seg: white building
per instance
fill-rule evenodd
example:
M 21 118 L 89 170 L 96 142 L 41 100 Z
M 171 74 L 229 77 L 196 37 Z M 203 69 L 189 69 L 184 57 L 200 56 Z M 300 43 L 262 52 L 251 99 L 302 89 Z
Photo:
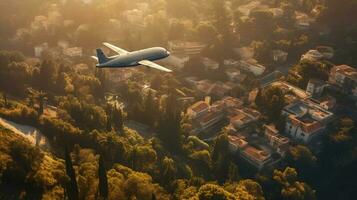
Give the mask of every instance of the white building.
M 338 66 L 334 66 L 331 70 L 329 78 L 329 82 L 335 85 L 337 85 L 341 87 L 345 92 L 350 93 L 355 93 L 355 92 L 357 88 L 357 70 L 354 68 L 350 66 L 346 65 L 340 65 Z
M 258 61 L 254 59 L 251 59 L 247 60 L 242 60 L 240 61 L 240 65 L 241 69 L 248 71 L 252 73 L 256 76 L 260 76 L 261 75 L 265 72 L 266 68 L 266 67 L 258 63 Z
M 231 67 L 235 67 L 239 66 L 239 61 L 232 59 L 225 59 L 223 62 L 224 66 Z
M 226 74 L 229 80 L 230 81 L 234 82 L 239 83 L 243 82 L 247 77 L 247 75 L 243 73 L 238 69 L 234 68 L 229 68 L 225 70 L 225 74 Z
M 282 63 L 286 62 L 288 55 L 288 53 L 284 51 L 280 50 L 273 50 L 272 53 L 272 55 L 274 62 L 281 63 Z
M 245 108 L 241 109 L 237 109 L 232 112 L 234 112 L 232 117 L 230 117 L 230 123 L 234 129 L 238 130 L 245 127 L 251 123 L 256 121 L 260 118 L 261 114 L 257 111 L 249 108 Z
M 205 57 L 202 60 L 202 62 L 206 69 L 213 70 L 217 70 L 219 67 L 219 63 L 209 58 Z
M 269 145 L 273 147 L 281 156 L 284 156 L 289 147 L 290 139 L 282 135 L 279 134 L 279 132 L 274 125 L 264 125 L 265 130 L 264 133 L 269 142 Z
M 168 49 L 172 54 L 177 55 L 185 55 L 189 56 L 192 55 L 196 55 L 200 53 L 206 46 L 207 45 L 199 42 L 194 42 L 178 40 L 168 41 Z
M 311 24 L 315 22 L 315 19 L 311 17 L 305 13 L 300 12 L 296 11 L 295 12 L 295 27 L 300 30 L 306 30 L 310 28 Z
M 306 89 L 306 93 L 311 96 L 318 96 L 322 94 L 324 90 L 327 85 L 324 81 L 320 80 L 312 79 L 310 80 L 309 81 Z
M 48 43 L 44 43 L 40 45 L 34 47 L 34 51 L 35 57 L 41 57 L 44 51 L 48 50 L 49 46 L 48 47 Z
M 264 150 L 256 149 L 258 148 L 248 145 L 241 151 L 242 158 L 247 161 L 260 170 L 267 164 L 272 160 L 271 155 L 271 153 Z
M 288 117 L 285 129 L 286 133 L 290 134 L 294 139 L 300 140 L 306 143 L 310 142 L 312 139 L 322 133 L 324 129 L 326 124 L 332 119 L 333 113 L 324 109 L 319 105 L 312 102 L 306 101 L 298 101 L 294 103 L 285 107 L 282 113 Z
M 189 56 L 187 55 L 172 55 L 162 60 L 162 62 L 164 62 L 166 64 L 179 69 L 182 69 L 189 60 Z
M 70 47 L 72 48 L 67 48 L 63 50 L 63 54 L 70 57 L 81 57 L 83 53 L 83 51 L 81 47 Z

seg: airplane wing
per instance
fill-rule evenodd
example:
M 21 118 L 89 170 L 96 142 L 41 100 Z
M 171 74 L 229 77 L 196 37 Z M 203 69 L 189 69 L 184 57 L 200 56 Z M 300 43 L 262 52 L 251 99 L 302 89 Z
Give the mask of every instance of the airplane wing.
M 127 51 L 121 48 L 115 46 L 109 43 L 105 42 L 104 44 L 103 42 L 103 45 L 112 50 L 118 53 L 119 54 L 126 54 L 130 52 L 128 51 Z
M 92 58 L 98 62 L 99 59 L 97 58 L 99 57 L 93 56 L 90 57 Z
M 160 70 L 166 72 L 172 72 L 172 70 L 168 69 L 157 64 L 148 60 L 143 60 L 137 63 L 139 63 L 139 64 L 152 68 Z

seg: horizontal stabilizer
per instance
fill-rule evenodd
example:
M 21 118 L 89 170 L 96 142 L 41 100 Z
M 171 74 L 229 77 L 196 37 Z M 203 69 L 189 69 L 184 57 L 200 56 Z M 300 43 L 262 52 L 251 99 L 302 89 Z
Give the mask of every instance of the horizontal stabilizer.
M 94 56 L 91 56 L 91 58 L 92 58 L 98 62 L 98 57 Z

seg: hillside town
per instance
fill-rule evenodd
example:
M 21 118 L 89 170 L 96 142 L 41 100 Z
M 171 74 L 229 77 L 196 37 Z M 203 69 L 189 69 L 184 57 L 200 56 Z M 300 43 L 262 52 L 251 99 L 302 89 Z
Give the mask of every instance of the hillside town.
M 353 0 L 166 0 L 82 0 L 62 1 L 30 0 L 23 2 L 6 0 L 0 6 L 0 92 L 0 199 L 58 199 L 187 200 L 302 200 L 331 199 L 356 200 L 357 134 L 357 30 L 357 3 Z M 97 68 L 96 49 L 102 49 L 109 59 L 150 48 L 157 47 L 167 50 L 168 56 L 156 63 L 170 70 L 165 72 L 142 66 L 115 68 Z M 105 41 L 121 48 L 119 54 L 106 46 Z M 21 14 L 14 14 L 19 10 L 27 10 Z

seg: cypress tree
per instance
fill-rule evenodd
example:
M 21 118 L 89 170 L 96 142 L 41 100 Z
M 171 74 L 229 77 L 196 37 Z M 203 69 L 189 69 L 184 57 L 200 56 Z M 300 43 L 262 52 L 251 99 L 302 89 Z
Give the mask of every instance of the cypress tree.
M 153 200 L 156 200 L 156 196 L 153 192 L 152 197 L 151 199 Z
M 66 173 L 70 180 L 66 185 L 66 189 L 68 198 L 70 200 L 78 200 L 78 189 L 75 172 L 71 158 L 67 148 L 66 146 L 65 151 L 65 159 Z
M 7 100 L 7 96 L 6 93 L 3 93 L 4 105 L 7 106 L 8 104 Z
M 168 149 L 170 151 L 174 153 L 178 153 L 182 150 L 181 125 L 181 114 L 179 109 L 179 105 L 177 104 L 176 97 L 173 90 L 171 90 L 171 92 L 166 100 L 166 105 L 164 106 L 165 108 L 161 111 L 161 115 L 158 124 L 157 132 L 157 136 L 163 143 Z
M 106 127 L 107 131 L 110 131 L 108 132 L 112 131 L 112 127 L 113 115 L 112 117 L 113 113 L 113 107 L 109 104 L 107 104 L 106 112 L 107 116 L 107 123 Z
M 100 197 L 104 199 L 108 199 L 108 183 L 106 170 L 104 165 L 104 161 L 102 155 L 100 155 L 99 160 L 98 174 L 99 178 L 99 193 Z
M 213 170 L 216 178 L 220 184 L 222 184 L 227 180 L 229 172 L 230 157 L 229 154 L 229 146 L 228 137 L 226 133 L 221 133 L 216 139 L 214 147 L 212 153 L 212 158 Z
M 115 108 L 113 114 L 113 122 L 114 126 L 117 131 L 123 131 L 124 127 L 124 122 L 122 110 L 119 108 Z

